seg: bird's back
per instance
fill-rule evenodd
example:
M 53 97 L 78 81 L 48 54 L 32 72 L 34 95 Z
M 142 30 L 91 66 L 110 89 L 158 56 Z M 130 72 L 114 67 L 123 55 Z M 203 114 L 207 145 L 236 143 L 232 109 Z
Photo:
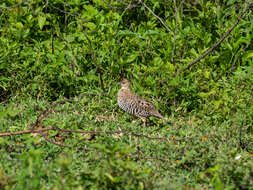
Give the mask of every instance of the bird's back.
M 120 89 L 118 93 L 118 97 L 117 99 L 119 107 L 128 113 L 133 115 L 138 116 L 148 117 L 153 115 L 159 117 L 159 115 L 160 115 L 156 109 L 153 104 L 145 100 L 139 96 L 135 94 L 134 94 L 128 89 Z

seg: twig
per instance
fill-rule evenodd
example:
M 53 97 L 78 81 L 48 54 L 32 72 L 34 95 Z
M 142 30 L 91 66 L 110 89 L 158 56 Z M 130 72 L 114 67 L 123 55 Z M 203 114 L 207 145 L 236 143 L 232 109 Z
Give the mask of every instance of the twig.
M 48 142 L 55 145 L 63 147 L 72 148 L 72 146 L 65 145 L 58 142 L 52 141 L 54 140 L 49 139 L 48 135 L 43 132 L 39 132 L 40 135 Z
M 50 4 L 51 7 L 65 14 L 71 15 L 72 16 L 77 17 L 86 23 L 88 23 L 88 21 L 86 19 L 81 17 L 81 15 L 76 13 L 77 14 L 75 14 L 62 10 L 61 9 Z
M 152 137 L 142 134 L 138 134 L 127 131 L 82 131 L 72 130 L 62 129 L 56 128 L 62 132 L 72 133 L 89 134 L 108 134 L 106 135 L 118 134 L 134 136 L 138 137 L 142 137 L 152 140 L 161 140 L 168 141 L 171 139 L 164 137 Z
M 130 10 L 136 7 L 139 7 L 140 5 L 140 1 L 135 4 L 131 2 L 133 1 L 129 2 L 131 3 L 126 3 L 120 0 L 115 0 L 118 2 L 124 5 L 125 6 L 127 7 L 123 9 L 124 11 L 123 12 L 127 11 L 125 10 Z M 102 0 L 106 5 L 112 9 L 121 10 L 122 10 L 122 8 L 114 6 L 113 6 L 105 1 L 106 0 Z
M 108 134 L 106 135 L 118 134 L 134 136 L 138 137 L 142 137 L 146 138 L 150 140 L 159 140 L 168 141 L 171 139 L 164 137 L 152 137 L 142 134 L 138 134 L 127 131 L 83 131 L 75 130 L 61 129 L 57 127 L 50 127 L 48 128 L 36 129 L 32 129 L 20 131 L 14 132 L 0 132 L 0 137 L 18 135 L 20 135 L 32 133 L 39 133 L 52 130 L 57 131 L 59 131 L 65 133 L 71 133 L 88 134 L 94 135 L 99 134 Z
M 245 147 L 244 143 L 242 141 L 242 130 L 243 124 L 240 125 L 239 138 L 239 148 L 240 148 L 244 149 Z
M 252 8 L 253 2 L 249 3 L 248 4 L 248 5 L 246 9 L 240 13 L 238 18 L 233 26 L 231 26 L 228 30 L 222 37 L 219 41 L 214 44 L 211 48 L 206 51 L 199 57 L 186 66 L 185 68 L 181 69 L 180 69 L 174 73 L 174 76 L 176 76 L 176 75 L 181 73 L 181 72 L 186 70 L 188 69 L 195 64 L 212 52 L 213 52 L 213 50 L 217 48 L 226 38 L 238 24 L 243 17 L 244 17 L 245 13 L 246 13 Z
M 40 135 L 48 142 L 55 145 L 68 148 L 72 148 L 72 146 L 65 145 L 61 143 L 51 140 L 45 132 L 51 130 L 57 130 L 61 132 L 73 133 L 88 134 L 97 134 L 101 133 L 108 134 L 120 134 L 130 135 L 147 138 L 151 140 L 168 140 L 168 138 L 152 137 L 140 134 L 135 134 L 130 132 L 114 131 L 107 131 L 109 132 L 103 131 L 85 131 L 67 130 L 61 129 L 57 127 L 52 127 L 48 128 L 44 128 L 35 130 L 30 129 L 16 132 L 10 132 L 0 133 L 0 137 L 7 136 L 19 135 L 32 133 L 36 133 Z M 125 156 L 141 159 L 146 159 L 159 160 L 165 162 L 170 162 L 170 160 L 164 158 L 158 157 L 147 156 L 143 156 L 137 153 L 133 154 L 128 154 Z M 83 148 L 83 147 L 77 150 L 92 151 L 100 151 L 94 148 Z
M 93 48 L 92 43 L 85 30 L 84 29 L 84 34 L 89 43 L 90 48 L 92 56 L 92 59 L 95 65 L 97 72 L 98 70 L 99 76 L 99 81 L 101 89 L 104 90 L 104 86 L 102 77 L 103 73 L 102 69 L 98 66 L 97 60 L 95 54 L 95 52 Z
M 106 0 L 102 0 L 104 3 L 105 4 L 112 9 L 118 9 L 118 7 L 113 6 L 105 1 Z
M 20 135 L 32 133 L 38 133 L 47 131 L 52 130 L 54 130 L 54 127 L 50 127 L 50 128 L 37 129 L 37 130 L 30 129 L 21 131 L 13 132 L 0 132 L 0 137 L 9 136 Z
M 136 7 L 139 7 L 141 2 L 140 1 L 136 4 L 132 4 L 132 2 L 125 8 L 125 12 L 127 10 L 130 10 Z
M 102 69 L 99 66 L 96 59 L 95 52 L 93 48 L 92 43 L 90 39 L 85 30 L 83 30 L 85 36 L 88 41 L 92 57 L 93 62 L 94 62 L 96 69 L 99 74 L 99 81 L 101 89 L 104 90 L 104 86 L 102 77 L 103 73 Z M 66 14 L 77 17 L 86 23 L 88 23 L 88 21 L 80 16 L 79 14 L 73 14 L 69 12 L 65 11 L 62 10 L 52 5 L 49 5 L 52 7 L 56 9 L 65 14 Z
M 96 149 L 92 148 L 88 148 L 80 147 L 82 148 L 78 148 L 78 150 L 91 151 L 99 151 Z
M 65 12 L 64 15 L 64 27 L 66 33 L 67 18 L 66 14 Z M 64 11 L 66 12 L 66 0 L 64 0 Z
M 0 12 L 1 11 L 5 9 L 11 9 L 19 6 L 28 1 L 30 0 L 23 0 L 23 1 L 17 4 L 13 5 L 9 7 L 0 8 Z
M 169 32 L 173 33 L 169 27 L 165 24 L 163 20 L 152 11 L 142 0 L 139 1 L 144 5 L 144 7 L 150 11 L 162 24 Z
M 99 81 L 101 89 L 104 90 L 104 86 L 102 78 L 103 73 L 102 69 L 98 66 L 94 50 L 92 44 L 92 43 L 85 30 L 83 30 L 84 32 L 84 34 L 89 43 L 90 51 L 91 49 L 92 59 L 95 65 L 97 72 L 98 70 L 99 76 Z M 75 16 L 82 20 L 86 23 L 88 23 L 88 21 L 80 16 L 79 14 L 72 14 L 68 12 L 64 11 L 63 11 L 60 9 L 52 5 L 50 5 L 54 8 L 55 8 L 61 12 L 65 13 L 63 14 L 68 14 L 74 16 Z
M 63 104 L 67 102 L 71 102 L 71 100 L 67 99 L 66 100 L 62 100 L 55 103 L 49 106 L 46 110 L 42 111 L 38 117 L 37 118 L 36 122 L 33 124 L 32 125 L 32 130 L 36 129 L 34 128 L 38 126 L 43 119 L 45 117 L 49 114 L 50 114 L 52 108 L 59 104 Z
M 138 137 L 142 137 L 146 138 L 150 140 L 161 140 L 168 141 L 171 139 L 164 137 L 152 137 L 142 134 L 138 134 L 127 131 L 82 131 L 72 130 L 62 129 L 56 128 L 62 132 L 72 133 L 89 134 L 108 134 L 106 135 L 118 134 L 134 136 Z
M 240 51 L 234 62 L 229 71 L 230 72 L 232 71 L 237 67 L 235 66 L 243 51 L 245 51 L 248 47 L 250 43 L 246 44 L 244 48 L 240 50 Z
M 51 44 L 52 54 L 54 54 L 54 28 L 53 19 L 51 16 L 50 18 L 51 32 L 50 31 L 51 35 Z
M 172 54 L 171 62 L 173 63 L 174 55 L 175 55 L 176 45 L 176 40 L 177 26 L 177 7 L 176 0 L 174 0 L 175 14 L 175 25 L 174 36 L 174 40 Z

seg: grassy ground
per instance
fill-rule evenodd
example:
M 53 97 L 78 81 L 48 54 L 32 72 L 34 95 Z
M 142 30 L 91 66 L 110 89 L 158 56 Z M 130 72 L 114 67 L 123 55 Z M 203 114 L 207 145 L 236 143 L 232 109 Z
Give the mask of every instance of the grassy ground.
M 54 105 L 48 101 L 42 100 L 37 101 L 33 99 L 17 100 L 13 103 L 1 104 L 0 109 L 0 132 L 11 132 L 27 130 L 36 122 L 37 118 L 41 118 L 35 127 L 37 129 L 52 127 L 58 127 L 64 129 L 83 131 L 100 131 L 95 136 L 90 134 L 80 134 L 72 132 L 60 132 L 56 130 L 51 130 L 41 134 L 34 134 L 12 135 L 0 138 L 1 153 L 0 158 L 0 188 L 5 189 L 92 189 L 252 189 L 253 185 L 252 176 L 253 172 L 252 151 L 252 134 L 249 126 L 243 126 L 240 122 L 241 114 L 235 115 L 227 120 L 219 121 L 212 116 L 204 115 L 200 112 L 185 113 L 177 111 L 176 107 L 171 107 L 172 114 L 166 116 L 169 120 L 167 124 L 155 118 L 150 118 L 148 127 L 143 128 L 140 119 L 136 123 L 132 122 L 133 118 L 118 109 L 114 96 L 97 94 L 87 95 Z M 66 145 L 70 147 L 61 146 Z

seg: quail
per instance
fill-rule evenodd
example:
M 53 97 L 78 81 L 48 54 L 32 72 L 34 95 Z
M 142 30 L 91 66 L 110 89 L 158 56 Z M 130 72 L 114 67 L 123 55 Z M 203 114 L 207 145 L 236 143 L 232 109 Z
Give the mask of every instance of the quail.
M 144 128 L 146 125 L 146 118 L 152 116 L 154 116 L 162 119 L 165 121 L 167 121 L 167 119 L 159 113 L 153 104 L 149 102 L 137 95 L 131 92 L 130 86 L 131 88 L 131 84 L 127 79 L 123 79 L 120 81 L 121 87 L 117 95 L 117 101 L 120 108 L 126 112 L 137 117 L 142 119 Z

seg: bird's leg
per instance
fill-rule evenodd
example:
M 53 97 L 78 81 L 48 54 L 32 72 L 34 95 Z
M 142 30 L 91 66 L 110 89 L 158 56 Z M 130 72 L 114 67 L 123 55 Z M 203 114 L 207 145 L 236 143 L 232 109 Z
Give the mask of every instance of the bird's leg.
M 139 118 L 133 115 L 134 121 L 133 119 L 132 123 L 136 123 L 136 120 Z
M 144 117 L 139 117 L 142 119 L 143 123 L 143 127 L 146 127 L 146 118 Z

